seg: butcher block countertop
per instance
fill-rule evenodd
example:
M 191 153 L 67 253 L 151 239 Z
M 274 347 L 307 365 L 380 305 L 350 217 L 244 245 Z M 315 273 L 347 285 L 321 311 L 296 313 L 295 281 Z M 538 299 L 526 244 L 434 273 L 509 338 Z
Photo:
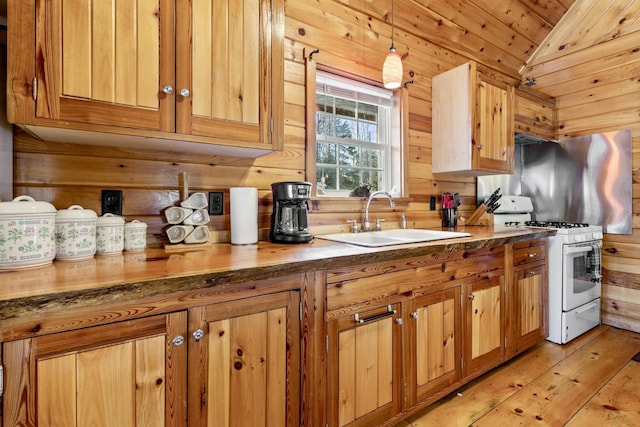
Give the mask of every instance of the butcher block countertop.
M 405 258 L 416 257 L 442 252 L 451 252 L 497 246 L 554 235 L 556 230 L 498 226 L 494 227 L 459 227 L 457 231 L 470 232 L 469 237 L 403 245 L 369 248 L 317 239 L 305 244 L 276 244 L 262 241 L 255 245 L 236 246 L 228 244 L 218 244 L 200 248 L 195 244 L 192 250 L 177 252 L 154 249 L 138 252 L 127 252 L 113 256 L 99 256 L 83 261 L 56 261 L 49 266 L 20 271 L 0 273 L 0 321 L 73 308 L 90 307 L 106 303 L 132 301 L 213 287 L 287 276 L 321 270 Z

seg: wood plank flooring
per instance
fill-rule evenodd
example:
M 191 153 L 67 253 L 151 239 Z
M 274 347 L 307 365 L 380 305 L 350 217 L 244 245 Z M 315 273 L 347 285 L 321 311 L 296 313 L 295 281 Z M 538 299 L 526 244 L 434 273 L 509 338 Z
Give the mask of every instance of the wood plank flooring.
M 486 374 L 400 423 L 395 427 L 471 426 L 586 426 L 640 426 L 640 356 L 633 360 L 640 352 L 640 335 L 602 325 L 564 346 L 545 341 L 504 365 Z

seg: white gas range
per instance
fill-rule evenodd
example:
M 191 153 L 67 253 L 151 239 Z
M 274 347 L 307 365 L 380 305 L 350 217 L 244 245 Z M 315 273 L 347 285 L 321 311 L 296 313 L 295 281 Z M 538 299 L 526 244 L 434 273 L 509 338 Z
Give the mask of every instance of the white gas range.
M 601 253 L 603 234 L 601 226 L 576 223 L 531 221 L 532 204 L 530 198 L 519 196 L 505 196 L 502 206 L 507 206 L 506 210 L 497 209 L 493 218 L 496 225 L 554 228 L 558 232 L 549 239 L 548 276 L 549 341 L 564 344 L 592 328 L 600 324 L 601 285 Z
M 576 337 L 600 324 L 601 288 L 601 253 L 603 234 L 601 226 L 582 224 L 561 224 L 546 225 L 557 229 L 556 236 L 549 238 L 548 278 L 549 284 L 549 333 L 548 340 L 561 344 L 565 344 Z

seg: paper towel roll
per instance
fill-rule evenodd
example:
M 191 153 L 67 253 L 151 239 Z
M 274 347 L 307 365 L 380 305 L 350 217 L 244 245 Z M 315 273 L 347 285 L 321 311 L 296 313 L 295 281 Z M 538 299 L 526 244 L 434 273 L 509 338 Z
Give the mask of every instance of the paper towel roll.
M 234 187 L 230 189 L 230 211 L 231 233 L 231 244 L 255 244 L 258 240 L 258 197 L 257 188 L 243 187 Z

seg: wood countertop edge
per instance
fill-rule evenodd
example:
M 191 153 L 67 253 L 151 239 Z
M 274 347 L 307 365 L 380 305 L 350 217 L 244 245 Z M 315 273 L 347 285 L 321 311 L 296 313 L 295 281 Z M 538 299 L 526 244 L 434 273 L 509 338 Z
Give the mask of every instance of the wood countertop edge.
M 53 285 L 49 291 L 27 296 L 13 297 L 4 294 L 0 288 L 0 320 L 14 319 L 44 313 L 48 311 L 92 306 L 109 303 L 123 302 L 224 285 L 255 281 L 356 265 L 429 255 L 436 252 L 452 252 L 493 247 L 555 235 L 555 230 L 543 229 L 527 229 L 527 231 L 478 236 L 434 242 L 376 248 L 368 248 L 321 240 L 317 240 L 306 246 L 277 245 L 260 242 L 255 250 L 281 250 L 292 255 L 288 259 L 259 265 L 243 266 L 236 268 L 230 263 L 226 269 L 219 268 L 208 271 L 190 271 L 186 269 L 180 273 L 168 274 L 161 277 L 143 277 L 137 280 L 108 283 L 76 289 L 58 290 Z M 168 257 L 158 256 L 165 251 L 149 250 L 144 253 L 145 260 L 156 262 L 167 262 Z M 29 273 L 13 272 L 0 274 L 0 279 L 18 280 Z M 294 255 L 301 252 L 310 252 L 306 258 Z

